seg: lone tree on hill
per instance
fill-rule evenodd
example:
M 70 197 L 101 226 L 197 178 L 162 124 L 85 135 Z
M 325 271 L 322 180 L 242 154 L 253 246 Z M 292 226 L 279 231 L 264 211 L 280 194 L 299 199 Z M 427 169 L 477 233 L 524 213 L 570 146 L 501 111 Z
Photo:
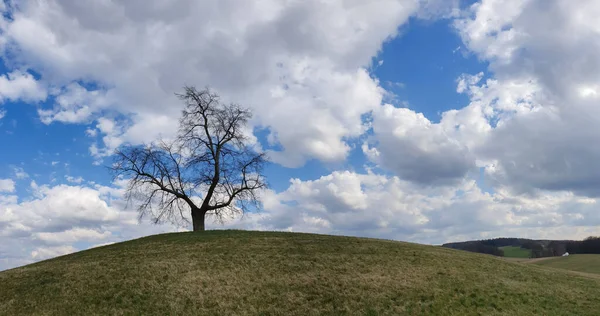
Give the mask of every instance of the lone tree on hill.
M 194 231 L 205 231 L 205 215 L 213 215 L 221 222 L 231 213 L 245 213 L 252 205 L 259 206 L 258 191 L 266 187 L 266 182 L 262 173 L 266 160 L 264 153 L 258 153 L 248 144 L 248 140 L 242 130 L 252 115 L 250 111 L 235 104 L 226 105 L 220 102 L 219 96 L 208 89 L 199 91 L 192 87 L 184 87 L 184 94 L 176 94 L 186 105 L 179 122 L 179 130 L 177 136 L 172 141 L 161 141 L 141 146 L 124 146 L 115 152 L 115 160 L 111 168 L 115 177 L 128 179 L 126 194 L 127 201 L 137 203 L 140 216 L 150 215 L 154 223 L 183 220 L 187 221 L 185 213 L 191 215 Z

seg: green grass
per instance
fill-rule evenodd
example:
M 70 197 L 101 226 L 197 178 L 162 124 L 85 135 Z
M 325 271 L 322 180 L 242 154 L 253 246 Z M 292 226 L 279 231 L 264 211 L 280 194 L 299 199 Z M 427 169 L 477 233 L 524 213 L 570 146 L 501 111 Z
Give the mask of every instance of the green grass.
M 293 233 L 230 231 L 211 231 L 203 233 L 181 233 L 158 235 L 84 251 L 0 273 L 0 315 L 410 315 L 597 315 L 600 308 L 600 279 L 533 265 L 514 263 L 496 257 L 439 247 L 381 240 Z
M 535 262 L 535 264 L 542 266 L 562 269 L 574 271 L 587 273 L 600 274 L 600 255 L 596 254 L 579 254 L 577 255 L 571 255 L 566 257 L 562 257 L 552 258 L 546 260 Z
M 504 251 L 504 257 L 517 258 L 529 258 L 531 253 L 530 249 L 525 249 L 518 246 L 507 246 L 503 247 L 499 247 Z

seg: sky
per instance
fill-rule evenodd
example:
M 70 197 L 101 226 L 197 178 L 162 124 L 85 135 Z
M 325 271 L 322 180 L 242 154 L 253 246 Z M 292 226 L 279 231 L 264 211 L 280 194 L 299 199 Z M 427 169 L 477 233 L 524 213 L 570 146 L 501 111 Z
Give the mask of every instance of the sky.
M 543 239 L 579 239 L 599 234 L 600 216 L 596 206 L 600 195 L 600 130 L 600 2 L 593 0 L 382 0 L 372 1 L 350 0 L 128 0 L 5 0 L 0 5 L 0 260 L 2 270 L 89 248 L 158 233 L 189 230 L 191 225 L 152 224 L 123 199 L 127 179 L 114 179 L 107 170 L 115 149 L 124 145 L 138 145 L 174 135 L 183 105 L 175 96 L 186 85 L 213 88 L 225 102 L 237 102 L 255 113 L 249 126 L 255 144 L 271 158 L 265 173 L 271 187 L 261 192 L 263 209 L 217 223 L 208 220 L 207 228 L 291 231 L 372 237 L 431 244 L 481 238 L 516 237 Z

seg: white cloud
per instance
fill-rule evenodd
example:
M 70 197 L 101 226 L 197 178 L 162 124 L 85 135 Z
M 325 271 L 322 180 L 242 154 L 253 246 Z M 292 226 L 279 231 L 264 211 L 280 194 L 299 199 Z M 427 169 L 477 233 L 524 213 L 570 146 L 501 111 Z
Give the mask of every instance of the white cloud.
M 106 108 L 112 103 L 110 93 L 100 90 L 89 90 L 76 83 L 71 83 L 60 91 L 56 91 L 55 103 L 52 109 L 39 109 L 38 113 L 42 122 L 48 124 L 56 121 L 66 123 L 83 123 L 87 122 L 91 119 L 93 114 Z
M 402 179 L 428 185 L 451 184 L 473 176 L 477 177 L 478 167 L 484 167 L 494 163 L 498 157 L 487 148 L 494 145 L 500 153 L 511 147 L 509 143 L 499 146 L 493 139 L 505 124 L 512 124 L 513 119 L 534 115 L 543 108 L 542 104 L 549 99 L 547 94 L 533 76 L 520 75 L 514 78 L 495 79 L 491 78 L 483 80 L 484 73 L 473 75 L 462 74 L 457 80 L 457 92 L 468 95 L 471 103 L 460 109 L 443 112 L 439 123 L 432 122 L 422 114 L 407 108 L 398 108 L 388 104 L 383 105 L 372 112 L 373 120 L 372 124 L 373 134 L 361 148 L 370 161 L 387 170 L 391 171 Z M 546 135 L 539 133 L 532 133 L 528 135 Z M 529 142 L 524 142 L 522 146 L 529 146 Z
M 392 171 L 401 178 L 423 184 L 448 184 L 468 177 L 470 171 L 476 171 L 476 167 L 487 166 L 494 157 L 486 153 L 485 147 L 495 142 L 489 139 L 496 131 L 496 127 L 501 127 L 515 117 L 539 111 L 541 107 L 539 101 L 543 96 L 540 86 L 532 79 L 522 78 L 507 80 L 488 79 L 482 82 L 483 72 L 475 75 L 463 75 L 457 79 L 457 92 L 467 94 L 471 101 L 469 105 L 459 110 L 450 110 L 443 113 L 439 123 L 433 123 L 422 114 L 406 108 L 396 108 L 390 105 L 384 105 L 373 112 L 373 135 L 368 143 L 363 145 L 363 150 L 369 159 L 384 168 Z M 498 147 L 503 151 L 507 145 Z
M 486 161 L 487 179 L 496 186 L 506 186 L 517 192 L 534 192 L 538 189 L 558 191 L 571 191 L 581 195 L 599 196 L 597 175 L 600 170 L 597 163 L 600 153 L 593 145 L 600 140 L 597 127 L 600 122 L 600 114 L 596 92 L 600 84 L 597 74 L 600 70 L 600 40 L 597 36 L 598 31 L 597 16 L 600 11 L 600 3 L 596 1 L 581 1 L 576 4 L 571 1 L 545 1 L 541 0 L 515 1 L 509 5 L 504 1 L 486 0 L 474 5 L 455 25 L 467 47 L 481 58 L 489 61 L 495 78 L 477 86 L 476 82 L 459 81 L 459 90 L 469 93 L 473 103 L 478 103 L 491 118 L 498 120 L 498 126 L 489 134 L 489 138 L 477 151 L 478 159 Z
M 11 179 L 0 179 L 0 193 L 3 192 L 8 192 L 8 193 L 16 191 L 15 190 L 15 182 Z
M 7 74 L 0 75 L 0 105 L 6 101 L 10 101 L 14 102 L 20 100 L 28 102 L 36 102 L 45 100 L 47 96 L 46 89 L 29 73 L 19 70 L 15 70 Z M 5 117 L 7 111 L 0 108 L 0 120 Z
M 443 124 L 432 124 L 424 115 L 405 108 L 396 108 L 390 105 L 385 105 L 373 113 L 373 138 L 374 148 L 367 144 L 363 145 L 363 151 L 370 160 L 393 172 L 403 179 L 425 184 L 448 184 L 464 178 L 468 171 L 475 167 L 475 157 L 470 153 L 469 149 L 454 136 L 452 130 L 446 131 Z
M 21 100 L 29 102 L 35 102 L 44 100 L 47 96 L 47 92 L 31 74 L 17 70 L 0 76 L 0 103 L 7 100 L 14 101 Z
M 20 180 L 25 179 L 29 177 L 29 174 L 25 172 L 23 168 L 19 167 L 14 167 L 13 170 L 14 176 L 18 179 Z
M 273 153 L 273 160 L 288 166 L 298 166 L 312 158 L 328 161 L 342 161 L 350 151 L 347 140 L 358 136 L 365 130 L 360 116 L 380 105 L 383 92 L 376 81 L 365 72 L 384 41 L 397 35 L 397 29 L 412 15 L 425 12 L 439 14 L 452 9 L 442 1 L 384 0 L 375 2 L 317 1 L 200 1 L 180 0 L 172 2 L 148 1 L 105 2 L 96 0 L 83 5 L 76 2 L 48 1 L 26 1 L 3 23 L 1 40 L 9 44 L 4 47 L 5 58 L 40 72 L 43 79 L 58 88 L 56 105 L 39 111 L 42 121 L 48 123 L 56 121 L 80 123 L 101 118 L 111 111 L 130 116 L 116 131 L 107 134 L 96 147 L 98 155 L 105 155 L 122 142 L 138 142 L 151 140 L 161 133 L 168 135 L 174 131 L 181 106 L 174 95 L 185 84 L 210 85 L 222 94 L 225 100 L 239 102 L 256 110 L 254 124 L 267 127 L 282 150 Z M 78 83 L 82 81 L 97 83 L 92 87 Z
M 89 128 L 87 129 L 86 130 L 86 135 L 90 137 L 92 137 L 92 138 L 97 136 L 98 130 Z
M 28 230 L 45 229 L 65 229 L 66 227 L 79 226 L 86 227 L 81 223 L 88 223 L 85 225 L 94 225 L 105 222 L 115 221 L 119 219 L 119 214 L 118 210 L 110 206 L 107 202 L 100 198 L 97 191 L 86 187 L 81 187 L 61 185 L 50 187 L 45 185 L 39 186 L 32 181 L 32 189 L 36 191 L 33 194 L 37 199 L 23 202 L 17 205 L 8 205 L 3 207 L 0 211 L 6 222 L 12 222 L 17 221 L 21 224 Z M 17 234 L 19 231 L 5 230 L 0 230 L 5 235 Z
M 177 231 L 176 227 L 166 225 L 154 226 L 146 222 L 138 223 L 137 211 L 125 208 L 121 200 L 122 188 L 118 186 L 109 187 L 97 185 L 93 187 L 60 185 L 55 186 L 39 185 L 32 181 L 32 196 L 19 202 L 15 196 L 0 196 L 0 252 L 7 260 L 0 260 L 0 270 L 21 264 L 44 259 L 84 249 L 100 243 L 109 243 L 167 231 Z
M 66 174 L 65 178 L 68 182 L 78 184 L 80 184 L 85 180 L 81 177 L 75 177 L 67 175 Z
M 58 246 L 56 247 L 43 247 L 37 248 L 31 252 L 31 257 L 36 260 L 42 260 L 68 254 L 77 251 L 77 249 L 71 246 Z
M 92 229 L 76 228 L 71 229 L 59 232 L 43 232 L 35 233 L 32 237 L 41 241 L 45 243 L 52 244 L 57 244 L 70 243 L 82 241 L 94 241 L 103 240 L 111 237 L 111 232 L 107 231 L 101 232 Z
M 501 63 L 505 63 L 512 58 L 521 41 L 525 40 L 526 36 L 517 29 L 511 26 L 515 20 L 526 6 L 533 1 L 527 0 L 512 0 L 508 2 L 503 0 L 484 0 L 475 3 L 471 6 L 470 11 L 463 13 L 467 18 L 455 20 L 456 27 L 460 30 L 463 37 L 463 42 L 467 45 L 470 50 L 481 54 L 483 58 Z M 476 14 L 472 19 L 470 16 L 471 12 Z
M 238 227 L 252 229 L 299 231 L 362 236 L 368 236 L 433 243 L 441 243 L 461 238 L 466 239 L 508 236 L 526 236 L 536 238 L 549 236 L 553 238 L 584 238 L 600 226 L 600 216 L 595 212 L 596 200 L 577 196 L 568 192 L 537 191 L 535 195 L 515 195 L 503 189 L 495 193 L 485 193 L 471 179 L 452 186 L 438 187 L 422 187 L 395 177 L 372 174 L 359 174 L 346 171 L 338 172 L 310 181 L 293 180 L 289 188 L 280 194 L 268 193 L 265 197 L 265 209 L 262 213 L 246 215 L 242 220 L 229 223 L 226 227 Z
M 525 115 L 540 110 L 545 99 L 545 94 L 541 87 L 533 76 L 525 76 L 513 78 L 504 78 L 503 80 L 493 79 L 488 79 L 482 83 L 482 73 L 474 75 L 468 75 L 464 74 L 459 77 L 457 87 L 457 92 L 467 94 L 471 100 L 471 106 L 475 106 L 481 109 L 486 119 L 495 122 L 495 125 L 500 126 L 508 121 L 515 116 Z
M 0 205 L 14 204 L 17 203 L 18 199 L 19 198 L 15 195 L 4 194 L 0 194 Z

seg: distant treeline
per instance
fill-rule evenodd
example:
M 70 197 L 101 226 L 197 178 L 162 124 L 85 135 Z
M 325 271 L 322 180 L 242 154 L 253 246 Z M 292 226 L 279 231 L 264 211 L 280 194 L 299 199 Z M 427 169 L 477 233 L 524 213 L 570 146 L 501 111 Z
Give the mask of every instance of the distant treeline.
M 537 240 L 518 238 L 500 238 L 451 243 L 447 243 L 442 245 L 444 247 L 486 254 L 491 254 L 497 256 L 504 256 L 504 252 L 499 247 L 514 246 L 530 250 L 532 258 L 555 256 L 560 256 L 567 252 L 570 254 L 600 254 L 600 237 L 592 236 L 580 241 L 572 240 Z
M 490 245 L 486 243 L 489 240 L 482 240 L 480 241 L 471 241 L 454 243 L 450 243 L 442 245 L 444 247 L 463 250 L 467 251 L 480 253 L 489 254 L 497 256 L 504 256 L 504 252 L 496 246 Z

